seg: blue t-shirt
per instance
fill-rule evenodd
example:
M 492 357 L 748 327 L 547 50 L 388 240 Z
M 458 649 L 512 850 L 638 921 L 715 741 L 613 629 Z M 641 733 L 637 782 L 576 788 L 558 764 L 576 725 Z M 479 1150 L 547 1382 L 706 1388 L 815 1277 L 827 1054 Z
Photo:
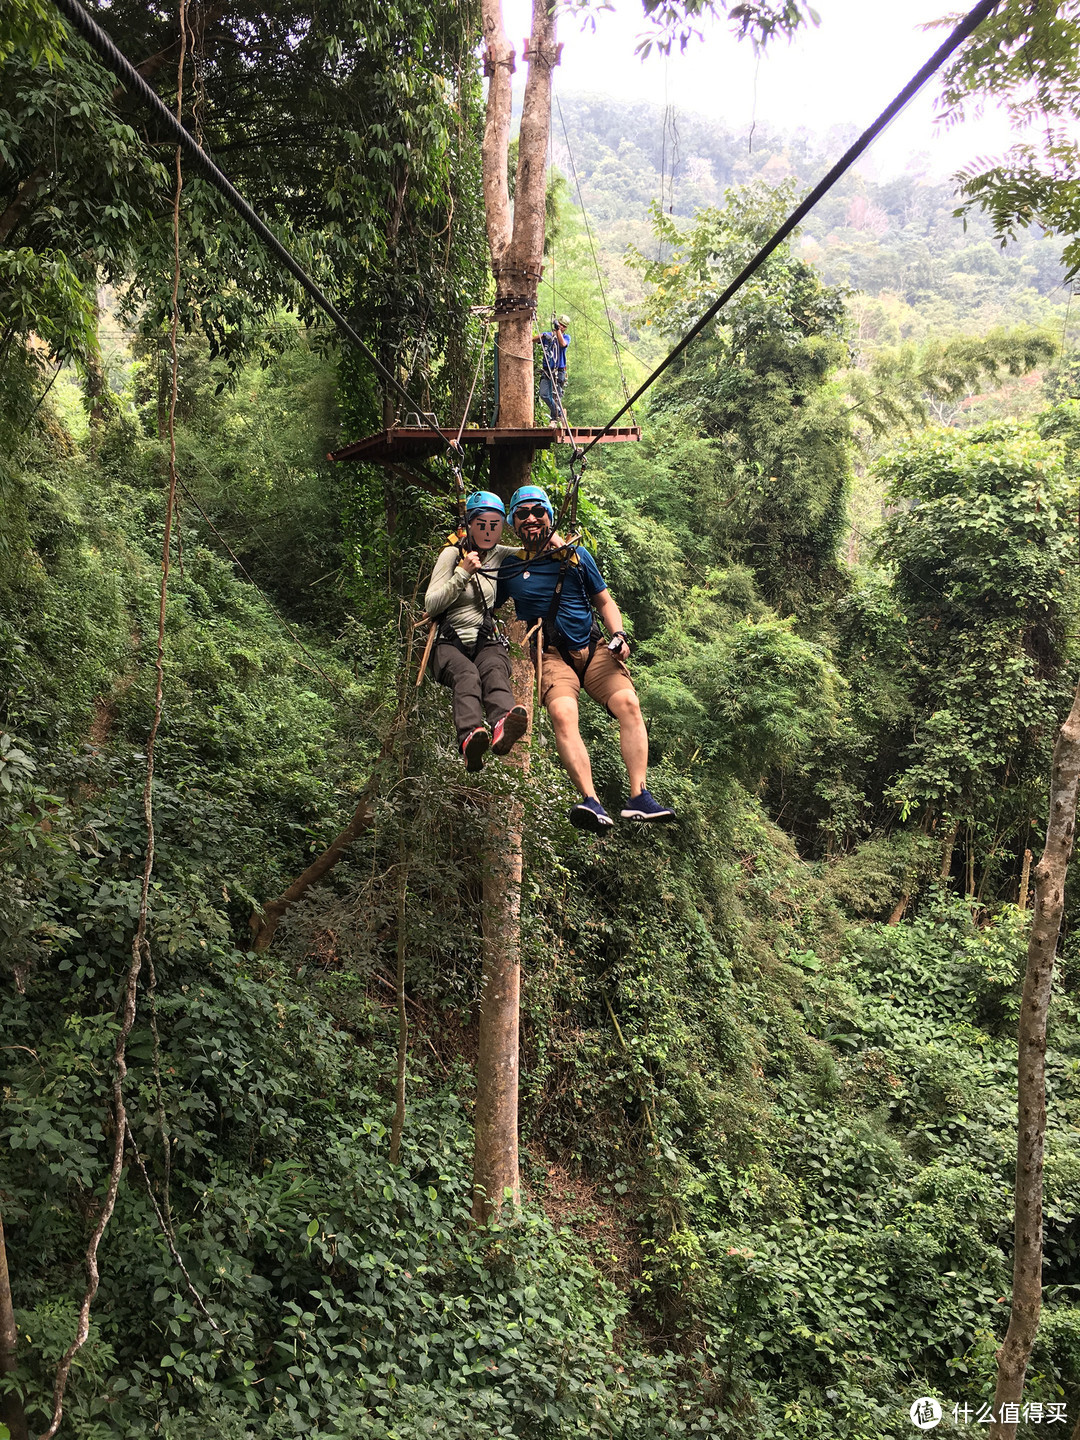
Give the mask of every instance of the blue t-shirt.
M 555 371 L 567 369 L 566 351 L 570 342 L 570 336 L 568 331 L 564 331 L 563 335 L 567 343 L 565 347 L 559 344 L 553 331 L 541 333 L 541 341 L 546 367 Z
M 496 607 L 509 598 L 514 599 L 517 617 L 529 623 L 548 615 L 562 563 L 561 552 L 549 552 L 528 562 L 512 558 L 504 562 L 499 573 Z M 573 649 L 583 648 L 588 643 L 593 621 L 590 599 L 607 588 L 594 559 L 584 547 L 576 546 L 575 551 L 578 564 L 572 561 L 567 565 L 557 616 L 557 627 Z

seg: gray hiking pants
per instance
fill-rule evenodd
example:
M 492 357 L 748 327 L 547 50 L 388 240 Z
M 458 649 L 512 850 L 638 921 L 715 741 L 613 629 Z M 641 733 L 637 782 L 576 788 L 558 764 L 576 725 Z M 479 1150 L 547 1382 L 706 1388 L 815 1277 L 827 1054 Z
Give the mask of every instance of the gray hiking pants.
M 504 646 L 494 642 L 482 644 L 472 660 L 453 644 L 440 642 L 433 647 L 432 674 L 437 681 L 451 688 L 453 717 L 459 743 L 486 720 L 492 728 L 515 704 L 510 681 L 511 673 L 509 656 Z

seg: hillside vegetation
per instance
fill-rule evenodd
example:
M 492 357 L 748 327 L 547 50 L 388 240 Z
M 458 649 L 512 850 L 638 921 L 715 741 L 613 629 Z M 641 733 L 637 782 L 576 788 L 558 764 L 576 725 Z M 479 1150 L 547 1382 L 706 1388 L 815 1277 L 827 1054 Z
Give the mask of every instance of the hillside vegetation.
M 405 670 L 415 600 L 451 517 L 449 502 L 382 471 L 322 458 L 379 421 L 377 388 L 250 255 L 258 312 L 214 310 L 239 264 L 195 181 L 188 215 L 175 451 L 182 485 L 165 620 L 163 721 L 157 742 L 149 955 L 127 1052 L 129 1145 L 90 1324 L 67 1390 L 65 1432 L 85 1440 L 233 1440 L 729 1436 L 853 1440 L 909 1437 L 915 1397 L 974 1406 L 990 1401 L 1009 1285 L 1019 975 L 1030 921 L 1024 852 L 1041 848 L 1050 747 L 1076 681 L 1079 400 L 1046 320 L 1058 317 L 1057 271 L 1033 241 L 1005 254 L 960 232 L 945 190 L 910 181 L 842 190 L 650 394 L 641 444 L 612 446 L 585 474 L 585 532 L 632 631 L 655 790 L 679 810 L 677 828 L 619 827 L 602 842 L 575 832 L 547 720 L 536 723 L 529 776 L 495 763 L 467 777 L 455 748 L 446 692 Z M 56 1363 L 71 1341 L 112 1150 L 111 1064 L 148 840 L 143 806 L 167 475 L 167 178 L 136 164 L 134 130 L 117 180 L 145 220 L 137 247 L 93 215 L 107 259 L 88 260 L 86 216 L 41 212 L 0 295 L 0 945 L 5 1164 L 0 1199 L 19 1331 L 17 1361 L 0 1386 L 22 1396 L 31 1434 L 48 1427 Z M 364 325 L 442 414 L 460 414 L 480 339 L 475 74 L 461 65 L 468 18 L 415 14 L 418 134 L 435 159 L 407 193 L 387 182 L 382 145 L 356 182 L 383 219 L 397 213 L 401 287 L 357 265 L 338 196 L 308 209 L 355 139 L 350 113 L 334 114 L 305 192 L 279 198 Z M 564 102 L 621 336 L 643 361 L 678 337 L 773 226 L 817 160 L 809 141 L 755 139 L 754 164 L 689 122 L 679 143 L 710 166 L 649 221 L 658 170 L 628 112 Z M 523 803 L 522 1207 L 483 1227 L 469 1223 L 485 807 Z M 1080 1382 L 1080 966 L 1071 908 L 1050 1017 L 1045 1309 L 1026 1394 L 1037 1405 L 1073 1404 Z M 556 283 L 587 322 L 566 398 L 575 418 L 604 420 L 622 392 L 581 214 L 554 185 Z M 396 773 L 375 801 L 375 823 L 255 955 L 248 920 L 339 832 L 399 715 Z M 1 20 L 18 60 L 0 84 L 29 146 L 37 85 L 77 84 L 96 117 L 114 104 L 100 74 L 76 46 L 57 70 Z M 314 27 L 265 102 L 299 115 L 341 59 Z M 595 705 L 582 710 L 601 800 L 617 811 L 623 777 L 614 727 Z M 402 1156 L 389 1161 L 397 1040 L 394 974 L 403 951 L 410 1033 Z M 393 48 L 399 29 L 356 7 L 357 77 Z M 960 414 L 965 399 L 1032 378 L 1021 413 Z M 852 493 L 878 505 L 853 548 Z M 133 51 L 147 16 L 113 6 Z M 534 476 L 560 490 L 567 474 L 559 451 Z M 42 338 L 69 366 L 50 391 Z

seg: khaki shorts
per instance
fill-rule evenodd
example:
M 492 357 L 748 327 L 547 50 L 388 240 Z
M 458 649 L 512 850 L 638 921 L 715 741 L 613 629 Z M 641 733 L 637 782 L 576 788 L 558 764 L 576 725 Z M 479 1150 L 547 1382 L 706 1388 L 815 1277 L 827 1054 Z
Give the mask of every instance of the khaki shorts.
M 567 665 L 558 650 L 545 648 L 543 654 L 541 703 L 548 708 L 552 700 L 566 696 L 578 699 L 582 685 L 591 697 L 607 709 L 616 693 L 626 690 L 633 691 L 634 687 L 627 666 L 609 651 L 602 641 L 597 646 L 591 663 L 585 668 L 588 657 L 588 646 L 579 651 L 567 651 L 575 665 Z

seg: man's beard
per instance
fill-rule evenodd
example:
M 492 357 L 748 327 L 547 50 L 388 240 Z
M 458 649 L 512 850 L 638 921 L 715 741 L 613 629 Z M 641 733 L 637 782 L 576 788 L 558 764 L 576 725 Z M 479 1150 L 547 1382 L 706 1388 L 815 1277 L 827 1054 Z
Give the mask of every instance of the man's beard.
M 519 533 L 519 537 L 526 548 L 535 551 L 541 550 L 552 532 L 549 526 L 537 525 L 535 531 L 522 529 Z

